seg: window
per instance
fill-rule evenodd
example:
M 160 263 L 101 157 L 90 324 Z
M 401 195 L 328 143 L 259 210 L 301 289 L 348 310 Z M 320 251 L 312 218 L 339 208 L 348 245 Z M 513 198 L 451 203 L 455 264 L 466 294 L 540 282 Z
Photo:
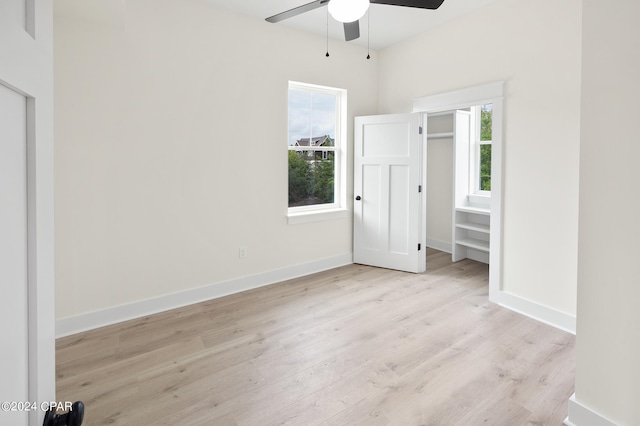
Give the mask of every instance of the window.
M 472 139 L 473 143 L 470 168 L 471 187 L 470 193 L 473 194 L 490 196 L 491 187 L 491 162 L 492 140 L 492 120 L 493 104 L 485 104 L 471 108 L 475 124 L 475 131 Z
M 321 212 L 342 207 L 344 203 L 341 197 L 344 192 L 342 178 L 345 174 L 346 164 L 343 149 L 346 129 L 342 129 L 347 120 L 343 116 L 346 112 L 346 90 L 293 82 L 290 82 L 288 92 L 288 200 L 289 214 Z

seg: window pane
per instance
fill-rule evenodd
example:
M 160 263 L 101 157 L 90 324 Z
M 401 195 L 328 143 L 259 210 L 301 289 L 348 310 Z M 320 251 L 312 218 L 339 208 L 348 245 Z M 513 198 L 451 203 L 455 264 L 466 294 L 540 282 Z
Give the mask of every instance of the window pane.
M 298 140 L 305 137 L 308 138 L 311 134 L 311 117 L 312 105 L 311 92 L 297 89 L 290 88 L 288 95 L 288 126 L 289 130 L 288 145 L 291 146 L 297 145 Z
M 336 113 L 337 95 L 330 93 L 317 92 L 301 89 L 289 88 L 289 95 L 288 120 L 288 146 L 309 146 L 309 141 L 326 135 L 335 141 L 336 127 Z
M 486 104 L 481 106 L 480 110 L 481 118 L 481 135 L 480 141 L 492 141 L 492 104 Z
M 491 151 L 492 145 L 488 144 L 480 145 L 480 190 L 487 191 L 491 191 Z
M 323 204 L 330 204 L 334 202 L 334 181 L 335 165 L 334 160 L 335 156 L 333 151 L 300 151 L 288 150 L 288 157 L 289 189 L 289 207 Z
M 335 139 L 336 116 L 336 94 L 320 93 L 313 93 L 312 98 L 312 112 L 313 116 L 312 133 L 314 137 L 323 135 L 327 135 L 334 139 Z
M 321 90 L 308 89 L 299 86 L 289 87 L 288 118 L 288 147 L 304 147 L 296 150 L 290 149 L 288 153 L 289 181 L 289 207 L 329 204 L 334 203 L 335 173 L 335 159 L 338 93 Z

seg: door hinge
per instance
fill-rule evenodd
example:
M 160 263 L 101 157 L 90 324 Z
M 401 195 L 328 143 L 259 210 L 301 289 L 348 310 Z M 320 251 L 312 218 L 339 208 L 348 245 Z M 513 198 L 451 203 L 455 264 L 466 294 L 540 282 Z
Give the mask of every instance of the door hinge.
M 422 135 L 423 133 L 423 128 L 421 125 L 419 128 L 419 134 Z
M 418 251 L 422 250 L 421 249 L 421 245 L 419 242 L 418 247 Z
M 418 190 L 419 193 L 423 192 L 422 191 L 422 185 L 419 185 Z

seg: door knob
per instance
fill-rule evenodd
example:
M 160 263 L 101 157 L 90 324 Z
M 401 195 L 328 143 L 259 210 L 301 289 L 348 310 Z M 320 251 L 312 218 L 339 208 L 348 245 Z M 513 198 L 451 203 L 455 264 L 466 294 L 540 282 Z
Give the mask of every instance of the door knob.
M 360 201 L 361 200 L 361 196 L 357 195 L 359 196 L 356 196 L 355 200 Z

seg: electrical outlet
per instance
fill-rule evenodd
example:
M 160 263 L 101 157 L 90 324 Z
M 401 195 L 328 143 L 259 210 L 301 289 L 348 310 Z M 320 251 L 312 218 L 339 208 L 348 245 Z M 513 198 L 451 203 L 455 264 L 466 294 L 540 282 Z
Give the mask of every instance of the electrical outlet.
M 240 247 L 239 250 L 239 258 L 241 259 L 246 257 L 247 255 L 247 251 L 246 247 Z

